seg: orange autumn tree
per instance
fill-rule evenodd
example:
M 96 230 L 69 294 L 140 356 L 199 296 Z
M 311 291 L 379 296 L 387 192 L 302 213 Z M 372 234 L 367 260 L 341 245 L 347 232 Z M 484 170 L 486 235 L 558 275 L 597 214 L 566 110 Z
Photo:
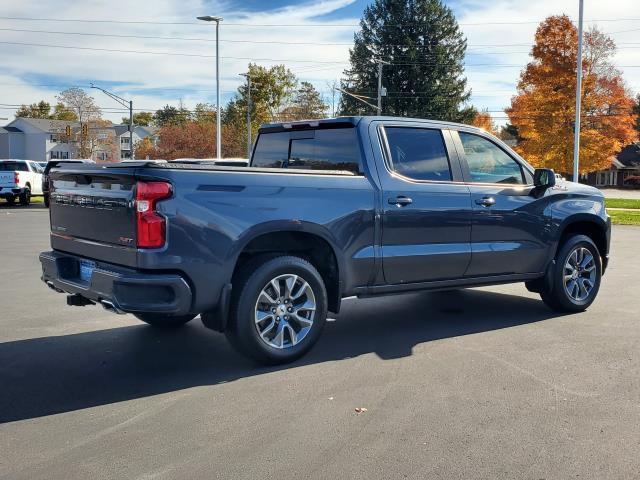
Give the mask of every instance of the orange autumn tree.
M 506 110 L 511 123 L 516 127 L 522 140 L 515 149 L 535 166 L 552 168 L 559 172 L 568 173 L 573 171 L 573 148 L 577 55 L 577 31 L 567 15 L 548 17 L 537 29 L 531 54 L 533 58 L 521 74 L 518 86 L 518 94 L 512 98 L 511 107 Z M 610 62 L 615 50 L 615 44 L 611 39 L 594 28 L 585 33 L 584 42 L 580 148 L 580 174 L 609 167 L 613 156 L 625 145 L 634 140 L 637 134 L 634 130 L 633 100 L 626 89 L 620 73 Z
M 494 126 L 492 118 L 490 114 L 487 110 L 485 110 L 476 113 L 471 123 L 474 126 L 481 128 L 490 133 L 495 135 L 496 133 L 495 126 Z

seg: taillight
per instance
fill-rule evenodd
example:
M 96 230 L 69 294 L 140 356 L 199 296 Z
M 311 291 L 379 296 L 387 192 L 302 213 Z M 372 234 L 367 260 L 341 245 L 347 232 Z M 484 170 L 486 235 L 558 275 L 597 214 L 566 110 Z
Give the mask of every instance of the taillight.
M 137 247 L 142 248 L 157 248 L 161 247 L 165 244 L 166 236 L 166 221 L 164 217 L 160 215 L 155 211 L 156 203 L 161 200 L 167 198 L 171 195 L 171 185 L 166 182 L 137 182 L 136 187 L 136 206 L 137 228 Z
M 19 184 L 20 180 L 19 172 L 15 171 L 14 174 L 14 182 L 16 186 Z

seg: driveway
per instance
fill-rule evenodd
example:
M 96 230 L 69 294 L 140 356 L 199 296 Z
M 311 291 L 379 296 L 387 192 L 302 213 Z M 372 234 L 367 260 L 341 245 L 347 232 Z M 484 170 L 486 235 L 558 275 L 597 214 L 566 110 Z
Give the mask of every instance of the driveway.
M 159 332 L 129 316 L 116 316 L 96 307 L 66 307 L 64 296 L 51 291 L 40 282 L 37 253 L 47 248 L 48 220 L 47 209 L 0 209 L 0 226 L 4 237 L 0 257 L 0 311 L 0 479 L 131 478 L 325 479 L 458 478 L 499 479 L 640 478 L 640 366 L 639 227 L 614 227 L 611 264 L 597 300 L 585 314 L 556 316 L 520 284 L 436 294 L 425 293 L 345 302 L 341 315 L 327 324 L 323 337 L 308 356 L 293 364 L 276 368 L 258 367 L 233 352 L 222 335 L 205 329 L 198 319 L 177 332 Z

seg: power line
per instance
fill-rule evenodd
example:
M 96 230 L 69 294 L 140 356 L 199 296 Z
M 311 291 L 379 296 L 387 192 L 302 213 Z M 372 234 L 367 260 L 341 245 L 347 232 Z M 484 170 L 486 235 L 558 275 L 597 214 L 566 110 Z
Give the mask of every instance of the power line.
M 164 36 L 136 35 L 110 34 L 82 32 L 71 32 L 8 28 L 0 28 L 0 31 L 30 33 L 56 34 L 63 35 L 89 36 L 113 38 L 127 38 L 188 41 L 215 42 L 215 39 L 207 38 L 184 37 Z M 220 39 L 220 43 L 261 44 L 304 45 L 317 46 L 353 46 L 354 42 L 312 42 L 265 40 L 222 39 Z M 531 43 L 519 43 L 517 44 L 473 44 L 467 47 L 467 51 L 483 47 L 531 46 Z M 424 48 L 432 48 L 428 45 L 390 44 L 384 44 L 385 47 L 401 47 Z M 640 43 L 626 42 L 617 45 L 640 45 Z M 519 52 L 505 52 L 508 53 L 521 53 Z M 374 44 L 364 44 L 370 46 Z M 620 32 L 610 32 L 613 33 L 622 33 Z
M 97 19 L 79 19 L 57 18 L 29 17 L 18 17 L 0 16 L 0 19 L 22 21 L 70 22 L 83 23 L 129 24 L 158 25 L 188 25 L 203 26 L 203 23 L 191 22 L 170 22 L 148 21 L 133 21 Z M 325 28 L 330 27 L 359 27 L 361 23 L 338 24 L 340 23 L 300 23 L 296 24 L 231 22 L 224 22 L 225 26 L 260 27 L 294 27 L 298 28 L 315 27 L 321 27 Z M 464 22 L 458 24 L 462 26 L 484 26 L 507 25 L 539 24 L 542 20 L 529 20 L 525 21 L 505 21 L 483 22 Z M 585 23 L 606 22 L 640 21 L 640 18 L 614 18 L 612 19 L 597 19 L 585 20 Z M 395 26 L 400 27 L 417 25 L 423 22 L 410 22 L 412 23 L 392 24 L 387 24 L 384 26 Z
M 46 48 L 54 48 L 69 49 L 89 51 L 97 51 L 115 53 L 126 53 L 152 55 L 162 55 L 188 57 L 215 58 L 215 55 L 149 51 L 96 48 L 97 47 L 86 47 L 19 42 L 0 41 L 0 44 L 18 45 L 25 46 L 34 46 Z M 294 63 L 325 64 L 331 64 L 336 66 L 349 64 L 349 61 L 326 61 L 318 60 L 284 59 L 262 58 L 249 57 L 221 56 L 220 58 L 226 59 L 273 62 Z M 522 64 L 475 63 L 476 64 L 464 64 L 464 67 L 476 67 L 480 66 L 503 67 L 513 67 L 522 68 Z M 431 62 L 401 62 L 390 62 L 389 65 L 434 65 L 437 63 Z M 640 65 L 616 65 L 620 68 L 632 68 L 639 67 Z
M 206 38 L 164 36 L 111 34 L 99 33 L 40 30 L 8 28 L 0 28 L 0 31 L 23 33 L 36 33 L 62 35 L 83 36 L 113 38 L 130 38 L 143 39 L 181 41 L 210 42 L 215 42 L 216 39 Z M 322 46 L 353 46 L 354 42 L 311 42 L 267 40 L 222 39 L 220 39 L 220 43 L 255 44 L 266 44 Z M 468 46 L 467 51 L 476 49 L 480 47 L 530 46 L 532 44 L 522 43 L 517 44 L 478 44 L 474 46 Z M 387 47 L 433 48 L 431 45 L 388 44 L 387 44 L 383 44 Z M 529 53 L 527 52 L 505 52 L 508 53 Z M 371 47 L 374 44 L 364 44 Z M 635 43 L 636 45 L 640 45 L 640 43 Z
M 89 33 L 81 32 L 69 32 L 38 30 L 6 28 L 0 28 L 0 31 L 27 33 L 34 33 L 64 35 L 84 36 L 114 38 L 126 38 L 181 41 L 190 41 L 215 42 L 215 39 L 156 36 Z M 254 44 L 267 45 L 271 44 L 284 45 L 332 46 L 354 46 L 353 42 L 349 43 L 343 42 L 301 42 L 279 41 L 236 40 L 231 39 L 221 39 L 220 43 Z M 530 51 L 511 51 L 485 52 L 477 51 L 479 47 L 467 47 L 467 55 L 488 55 L 511 54 L 528 54 Z M 434 48 L 430 45 L 388 44 L 384 44 L 383 47 L 391 47 L 421 49 Z M 494 44 L 485 46 L 497 48 L 509 46 L 507 45 Z M 513 46 L 530 46 L 530 44 L 513 44 Z M 620 49 L 631 49 L 640 47 L 617 47 Z M 374 44 L 367 44 L 366 45 L 371 46 Z

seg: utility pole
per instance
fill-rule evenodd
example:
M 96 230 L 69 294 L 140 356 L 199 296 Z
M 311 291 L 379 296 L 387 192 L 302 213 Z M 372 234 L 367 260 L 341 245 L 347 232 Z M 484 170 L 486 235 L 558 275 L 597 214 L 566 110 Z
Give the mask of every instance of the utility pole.
M 389 65 L 389 63 L 379 59 L 376 60 L 378 68 L 377 73 L 378 84 L 377 99 L 377 114 L 378 116 L 382 115 L 382 97 L 386 95 L 386 89 L 382 85 L 382 80 L 383 64 Z
M 377 101 L 377 115 L 380 116 L 382 112 L 382 71 L 383 67 L 381 62 L 379 60 L 378 65 L 378 78 Z
M 251 124 L 251 110 L 252 106 L 251 95 L 251 78 L 249 73 L 245 74 L 239 74 L 247 78 L 247 110 L 246 114 L 247 128 L 247 157 L 250 161 L 251 157 L 251 152 L 252 142 L 251 135 L 252 137 Z
M 216 150 L 217 160 L 221 160 L 221 115 L 220 98 L 219 57 L 219 29 L 220 23 L 223 19 L 222 17 L 212 16 L 200 16 L 196 18 L 199 20 L 216 23 Z
M 576 91 L 576 114 L 574 130 L 574 148 L 573 171 L 573 182 L 578 182 L 579 178 L 579 160 L 580 138 L 581 110 L 581 95 L 582 73 L 582 57 L 583 35 L 583 13 L 584 7 L 583 0 L 579 0 L 579 13 L 578 36 L 577 70 Z
M 98 87 L 91 83 L 89 88 L 97 89 L 101 91 L 114 100 L 129 109 L 129 124 L 128 128 L 130 144 L 130 158 L 133 160 L 135 157 L 134 153 L 133 130 L 133 104 L 132 99 L 128 101 L 119 96 L 100 87 Z
M 129 123 L 130 145 L 130 153 L 132 161 L 135 158 L 134 155 L 133 130 L 133 104 L 131 99 L 129 102 Z

